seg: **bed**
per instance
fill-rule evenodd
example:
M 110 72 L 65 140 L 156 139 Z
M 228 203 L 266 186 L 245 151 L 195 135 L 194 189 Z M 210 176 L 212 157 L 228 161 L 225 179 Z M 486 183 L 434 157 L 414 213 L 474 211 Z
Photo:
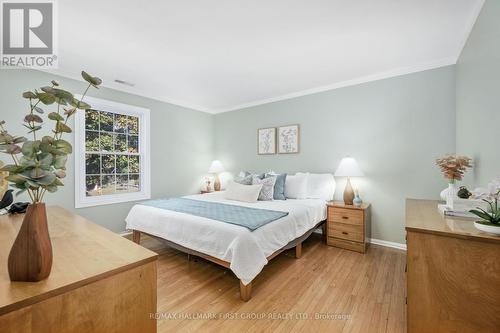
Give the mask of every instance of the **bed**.
M 133 206 L 126 219 L 127 229 L 132 230 L 134 242 L 139 243 L 141 233 L 160 238 L 164 240 L 173 247 L 184 252 L 202 257 L 215 263 L 231 269 L 240 281 L 240 298 L 245 301 L 251 298 L 252 281 L 261 271 L 268 262 L 284 250 L 295 247 L 297 259 L 301 256 L 302 242 L 317 228 L 326 220 L 326 207 L 325 200 L 319 199 L 296 199 L 265 201 L 250 203 L 228 200 L 224 199 L 224 192 L 212 192 L 214 193 L 187 196 L 182 198 L 241 206 L 259 209 L 287 212 L 287 215 L 251 231 L 244 227 L 190 214 L 139 204 Z

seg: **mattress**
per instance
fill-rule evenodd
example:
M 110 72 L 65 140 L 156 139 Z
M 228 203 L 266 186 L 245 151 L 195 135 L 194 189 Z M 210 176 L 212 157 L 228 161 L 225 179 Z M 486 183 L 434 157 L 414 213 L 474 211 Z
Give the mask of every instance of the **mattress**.
M 246 203 L 224 199 L 224 192 L 214 192 L 209 194 L 186 196 L 185 198 L 223 203 L 248 207 L 288 212 L 288 215 L 263 226 L 253 231 L 243 227 L 211 219 L 139 204 L 133 206 L 126 219 L 126 227 L 153 235 L 230 263 L 230 270 L 246 285 L 254 279 L 268 262 L 266 258 L 286 245 L 291 241 L 301 236 L 320 222 L 326 219 L 326 205 L 323 199 L 295 199 L 268 201 L 259 201 L 255 203 Z

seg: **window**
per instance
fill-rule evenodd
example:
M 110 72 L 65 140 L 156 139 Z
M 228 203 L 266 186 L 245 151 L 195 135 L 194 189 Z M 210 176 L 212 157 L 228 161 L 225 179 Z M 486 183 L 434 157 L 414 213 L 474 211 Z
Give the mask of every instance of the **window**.
M 149 120 L 149 110 L 137 107 L 88 97 L 83 100 L 93 107 L 77 114 L 75 121 L 75 164 L 76 168 L 75 195 L 75 204 L 76 208 L 131 201 L 141 200 L 150 198 L 150 187 Z

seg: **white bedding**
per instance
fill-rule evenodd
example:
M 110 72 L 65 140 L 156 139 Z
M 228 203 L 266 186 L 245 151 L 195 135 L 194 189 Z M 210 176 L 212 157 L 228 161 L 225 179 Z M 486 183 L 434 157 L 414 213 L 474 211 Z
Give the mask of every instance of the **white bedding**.
M 198 200 L 218 202 L 255 208 L 266 209 L 289 212 L 289 215 L 267 224 L 252 232 L 244 227 L 206 218 L 144 205 L 135 205 L 129 213 L 126 219 L 127 229 L 135 229 L 170 241 L 185 247 L 214 257 L 229 262 L 231 269 L 244 284 L 251 282 L 260 272 L 267 263 L 267 257 L 293 240 L 301 236 L 321 221 L 326 219 L 326 208 L 325 201 L 320 199 L 295 199 L 268 201 L 259 201 L 255 203 L 244 203 L 224 199 L 224 192 L 215 192 L 208 194 L 187 196 L 185 197 Z

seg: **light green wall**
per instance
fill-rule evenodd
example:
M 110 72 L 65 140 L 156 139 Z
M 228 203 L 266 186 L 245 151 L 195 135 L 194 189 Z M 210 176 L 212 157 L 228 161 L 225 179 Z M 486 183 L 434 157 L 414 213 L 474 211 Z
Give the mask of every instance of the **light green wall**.
M 456 67 L 456 92 L 457 128 L 456 135 L 457 153 L 466 154 L 473 158 L 475 162 L 475 167 L 466 179 L 467 183 L 473 186 L 484 186 L 491 180 L 500 174 L 500 153 L 498 149 L 500 138 L 500 0 L 487 0 L 476 22 Z
M 356 158 L 367 177 L 357 180 L 363 199 L 373 204 L 372 217 L 372 238 L 404 243 L 404 209 L 406 197 L 437 199 L 440 192 L 446 185 L 433 161 L 438 155 L 455 152 L 455 79 L 454 66 L 437 69 L 383 80 L 215 115 L 215 137 L 216 157 L 222 160 L 228 170 L 235 172 L 242 170 L 259 171 L 275 170 L 293 173 L 298 171 L 325 172 L 333 173 L 342 157 L 350 155 Z M 257 156 L 256 151 L 256 129 L 298 123 L 301 127 L 301 153 L 294 155 Z M 337 180 L 336 198 L 341 200 L 345 180 Z
M 88 95 L 96 97 L 147 108 L 151 110 L 151 169 L 152 197 L 176 196 L 197 192 L 213 156 L 213 130 L 214 120 L 212 115 L 157 101 L 105 88 L 93 91 Z M 21 70 L 0 70 L 0 119 L 4 119 L 10 132 L 17 134 L 23 134 L 27 131 L 21 124 L 27 107 L 26 100 L 21 98 L 21 93 L 26 90 L 33 89 L 46 85 L 54 78 L 61 82 L 63 87 L 75 93 L 83 93 L 84 83 L 37 71 Z M 125 228 L 124 219 L 133 203 L 125 203 L 78 209 L 74 209 L 74 161 L 73 156 L 69 159 L 66 186 L 54 194 L 46 195 L 47 204 L 55 204 L 72 209 L 79 214 L 116 232 L 122 232 Z M 0 160 L 10 162 L 6 155 L 0 154 Z M 73 135 L 67 137 L 73 144 Z

